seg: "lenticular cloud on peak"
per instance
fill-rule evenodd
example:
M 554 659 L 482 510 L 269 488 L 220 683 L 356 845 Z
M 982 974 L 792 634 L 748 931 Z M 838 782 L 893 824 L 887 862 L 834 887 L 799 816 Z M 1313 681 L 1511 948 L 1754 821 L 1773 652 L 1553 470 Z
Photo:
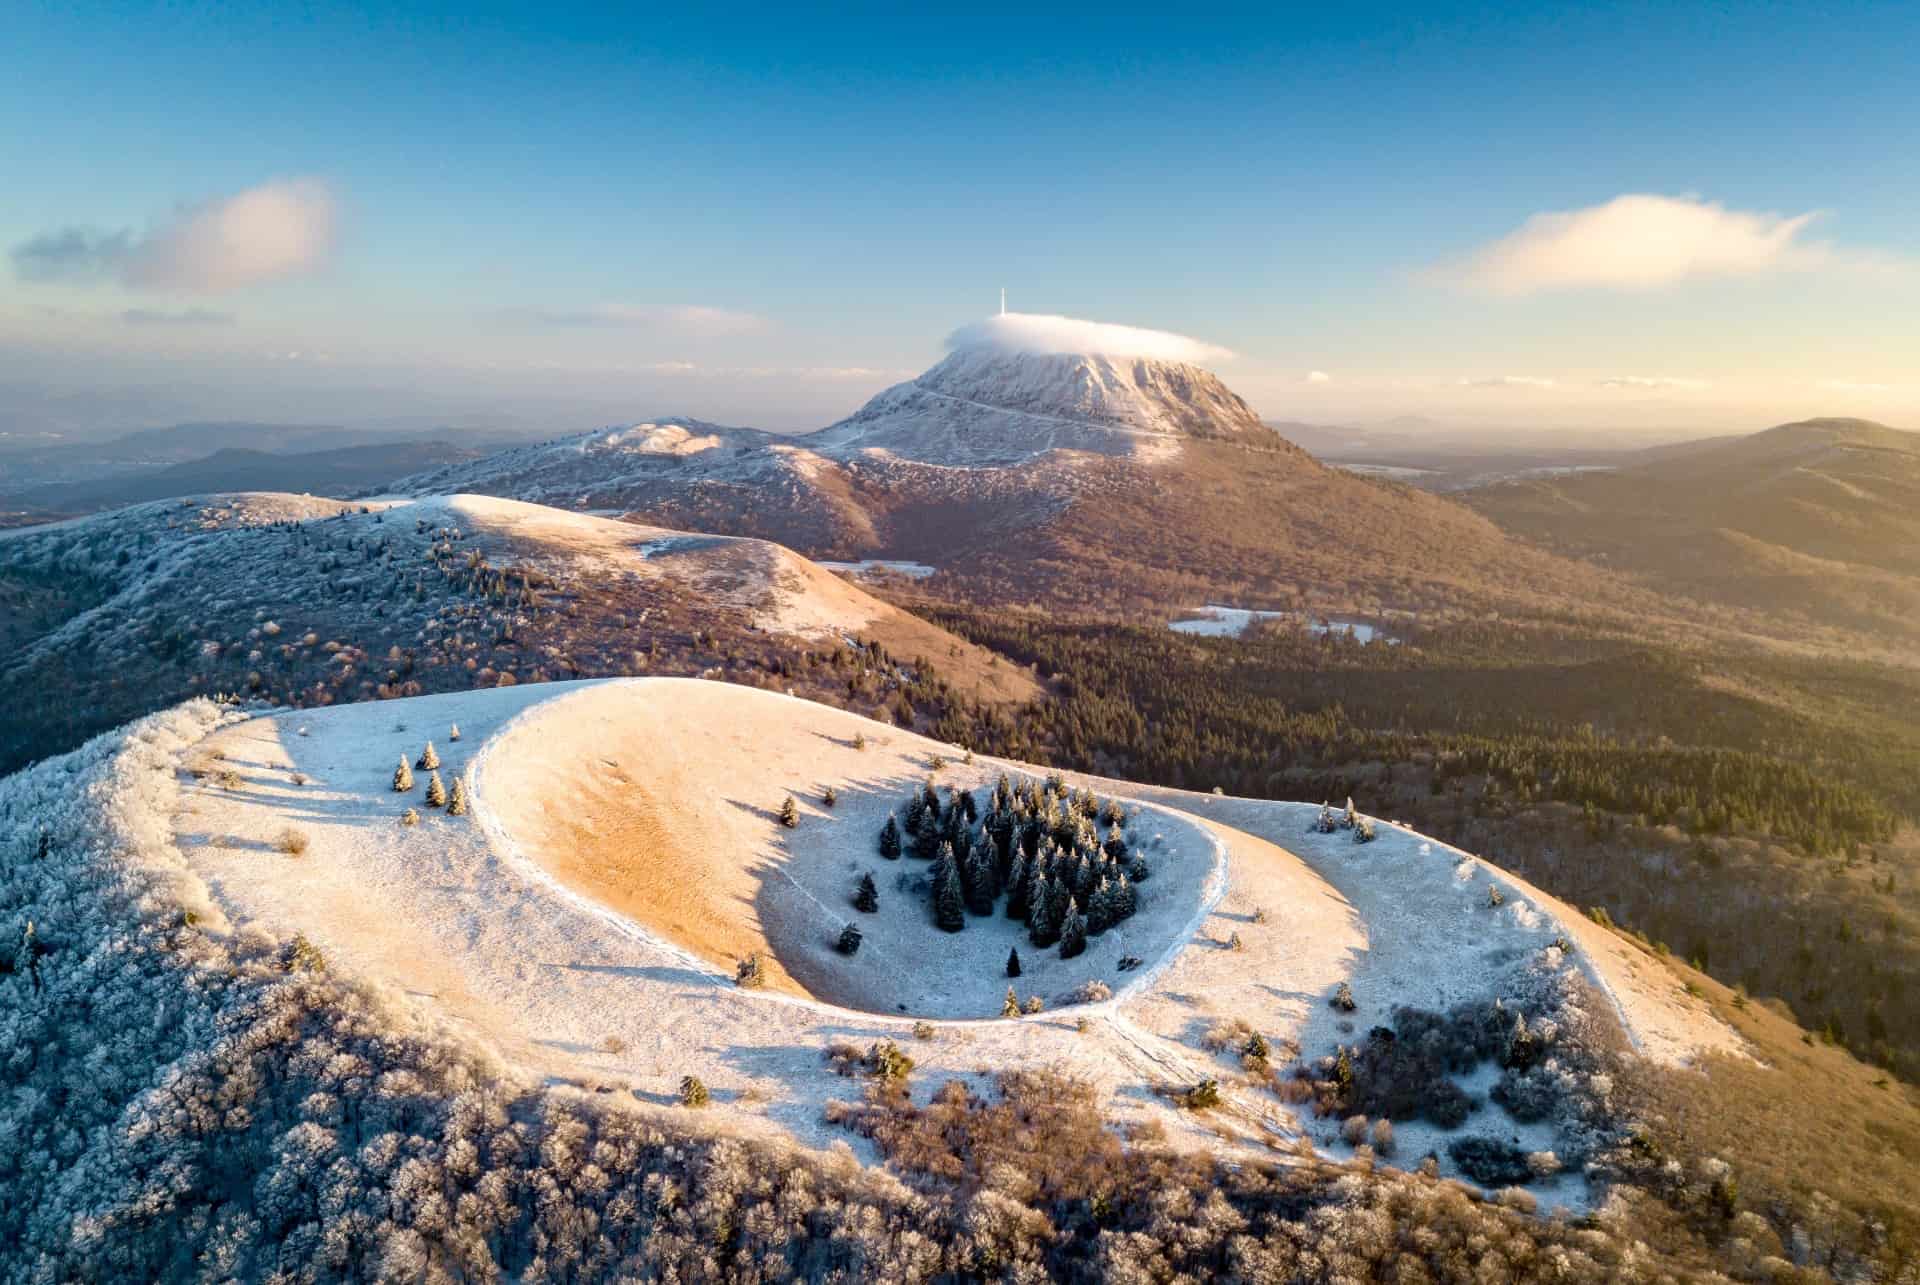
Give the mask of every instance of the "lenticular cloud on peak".
M 984 349 L 1037 354 L 1075 354 L 1129 357 L 1196 364 L 1232 358 L 1231 350 L 1174 333 L 1054 315 L 1005 313 L 957 329 L 945 340 L 948 350 Z

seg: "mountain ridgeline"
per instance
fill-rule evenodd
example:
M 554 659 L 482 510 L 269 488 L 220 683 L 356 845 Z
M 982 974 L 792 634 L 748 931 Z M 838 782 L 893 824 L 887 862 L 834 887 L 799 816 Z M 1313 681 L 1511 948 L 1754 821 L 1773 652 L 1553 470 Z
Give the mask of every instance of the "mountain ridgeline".
M 1324 467 L 1270 428 L 1212 372 L 1179 361 L 1099 354 L 1011 352 L 983 347 L 959 349 L 916 379 L 884 390 L 852 416 L 810 435 L 784 436 L 678 418 L 581 434 L 423 473 L 395 484 L 410 493 L 482 492 L 567 507 L 616 510 L 640 521 L 774 539 L 813 557 L 913 559 L 939 568 L 931 590 L 982 602 L 1039 603 L 1089 609 L 1163 608 L 1205 600 L 1349 610 L 1546 610 L 1574 597 L 1588 606 L 1645 615 L 1650 602 L 1603 571 L 1528 548 L 1461 505 L 1402 486 Z

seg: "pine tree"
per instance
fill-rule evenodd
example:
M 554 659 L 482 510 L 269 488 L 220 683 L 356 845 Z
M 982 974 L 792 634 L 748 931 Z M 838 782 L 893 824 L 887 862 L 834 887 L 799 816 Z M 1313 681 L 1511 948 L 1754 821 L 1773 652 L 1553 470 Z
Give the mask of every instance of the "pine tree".
M 968 844 L 961 869 L 966 906 L 972 914 L 989 917 L 994 911 L 995 890 L 992 862 L 987 849 L 977 844 Z
M 1006 917 L 1018 921 L 1026 921 L 1029 907 L 1028 897 L 1030 892 L 1029 863 L 1025 854 L 1016 850 L 1006 879 L 1007 899 L 1005 910 Z
M 900 857 L 902 847 L 900 829 L 891 813 L 879 836 L 879 854 L 885 858 L 892 860 Z
M 1113 886 L 1103 873 L 1090 895 L 1086 910 L 1088 933 L 1098 936 L 1114 923 Z
M 1114 887 L 1112 922 L 1117 924 L 1132 916 L 1137 911 L 1137 894 L 1126 874 L 1121 874 Z
M 877 888 L 872 874 L 863 874 L 854 902 L 856 909 L 864 913 L 875 913 L 878 909 Z
M 1019 1018 L 1022 1014 L 1021 1007 L 1013 987 L 1009 986 L 1007 990 L 1001 1015 L 1004 1018 Z
M 843 928 L 836 945 L 837 950 L 844 955 L 851 956 L 857 953 L 862 941 L 862 934 L 859 928 L 854 923 L 849 923 Z
M 1075 902 L 1069 900 L 1068 909 L 1063 921 L 1060 939 L 1060 958 L 1065 959 L 1072 958 L 1084 952 L 1087 944 L 1087 921 Z
M 822 796 L 822 805 L 830 810 L 836 806 L 838 797 L 836 789 L 830 785 L 824 789 Z
M 965 820 L 969 825 L 978 820 L 977 804 L 971 791 L 961 791 L 958 798 Z
M 402 755 L 393 777 L 392 788 L 395 792 L 409 792 L 414 786 L 414 780 L 410 766 Z
M 1036 947 L 1042 948 L 1054 944 L 1058 939 L 1052 905 L 1056 893 L 1043 873 L 1034 882 L 1033 890 L 1030 896 L 1028 921 L 1030 942 Z
M 447 814 L 451 816 L 461 816 L 466 814 L 468 809 L 467 797 L 463 778 L 457 775 L 453 780 L 448 798 Z
M 36 996 L 40 994 L 43 986 L 40 968 L 40 960 L 36 930 L 32 920 L 27 920 L 14 960 L 14 975 L 28 978 L 33 992 Z
M 440 766 L 440 760 L 432 742 L 428 741 L 424 750 L 414 766 L 419 769 L 432 771 Z
M 1090 896 L 1095 880 L 1095 875 L 1092 863 L 1083 852 L 1076 856 L 1072 868 L 1071 885 L 1075 898 L 1083 902 Z
M 440 807 L 445 805 L 447 801 L 446 789 L 438 771 L 433 771 L 430 775 L 424 801 L 428 807 Z
M 456 742 L 461 739 L 461 735 L 458 723 L 451 724 L 449 738 L 451 742 Z
M 937 808 L 927 810 L 912 846 L 912 852 L 915 857 L 924 860 L 936 859 L 941 848 L 950 844 L 951 840 L 938 816 Z
M 926 807 L 924 801 L 916 794 L 909 800 L 905 813 L 905 832 L 909 837 L 918 838 L 926 821 Z
M 958 932 L 965 928 L 965 906 L 961 880 L 951 846 L 943 842 L 935 866 L 932 883 L 932 899 L 936 923 L 945 932 Z
M 1021 964 L 1016 948 L 1011 949 L 1006 964 L 1005 970 L 1007 978 L 1016 978 L 1020 976 L 1022 971 Z M 1009 997 L 1013 990 L 1009 987 Z
M 790 829 L 794 828 L 798 825 L 799 816 L 795 799 L 790 794 L 784 800 L 779 810 L 778 818 L 781 825 Z

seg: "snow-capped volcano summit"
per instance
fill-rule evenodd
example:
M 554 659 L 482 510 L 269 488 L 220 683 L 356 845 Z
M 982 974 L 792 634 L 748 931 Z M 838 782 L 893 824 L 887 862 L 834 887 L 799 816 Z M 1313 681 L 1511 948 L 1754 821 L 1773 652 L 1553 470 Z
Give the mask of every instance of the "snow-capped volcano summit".
M 1261 439 L 1273 436 L 1252 409 L 1197 361 L 1232 354 L 1183 336 L 1061 317 L 1003 314 L 961 329 L 949 338 L 950 355 L 919 377 L 882 392 L 852 416 L 815 436 L 811 444 L 831 453 L 876 449 L 933 463 L 1001 464 L 1058 448 L 1106 454 L 1162 456 L 1176 452 L 1178 437 Z

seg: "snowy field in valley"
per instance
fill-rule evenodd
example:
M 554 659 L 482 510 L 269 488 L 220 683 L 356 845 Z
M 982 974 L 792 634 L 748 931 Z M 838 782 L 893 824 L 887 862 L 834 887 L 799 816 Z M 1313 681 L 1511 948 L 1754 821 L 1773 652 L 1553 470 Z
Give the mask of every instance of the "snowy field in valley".
M 1247 609 L 1215 604 L 1190 609 L 1188 616 L 1168 623 L 1173 631 L 1201 636 L 1242 637 L 1256 621 L 1293 619 L 1300 621 L 1305 630 L 1322 636 L 1347 635 L 1364 644 L 1379 639 L 1389 643 L 1398 643 L 1398 639 L 1365 622 L 1302 616 L 1293 612 Z
M 940 782 L 978 789 L 1019 765 L 960 762 L 957 749 L 839 711 L 750 688 L 669 678 L 544 684 L 278 714 L 227 726 L 183 756 L 176 843 L 233 925 L 310 938 L 337 968 L 396 989 L 535 1076 L 666 1106 L 683 1074 L 700 1075 L 737 1128 L 775 1131 L 814 1147 L 848 1136 L 822 1122 L 825 1103 L 860 1091 L 823 1064 L 827 1045 L 894 1039 L 917 1060 L 915 1095 L 958 1077 L 984 1088 L 997 1069 L 1058 1066 L 1092 1081 L 1117 1124 L 1159 1120 L 1175 1143 L 1261 1150 L 1303 1136 L 1340 1155 L 1332 1127 L 1243 1075 L 1235 1049 L 1209 1047 L 1208 1033 L 1240 1021 L 1311 1060 L 1389 1020 L 1392 1009 L 1516 994 L 1563 969 L 1593 978 L 1645 1055 L 1672 1061 L 1736 1042 L 1650 960 L 1534 889 L 1455 850 L 1383 823 L 1375 843 L 1309 833 L 1317 807 L 1193 795 L 1068 776 L 1126 804 L 1152 870 L 1137 914 L 1070 961 L 1028 946 L 1011 920 L 972 918 L 958 935 L 927 930 L 924 861 L 879 857 L 873 836 L 941 755 Z M 423 806 L 426 770 L 404 798 L 390 787 L 399 758 L 416 759 L 429 738 L 472 804 L 465 818 Z M 1022 947 L 1018 997 L 1041 996 L 1045 1011 L 1014 1020 L 997 1017 L 1007 946 Z M 1488 1103 L 1463 1128 L 1543 1150 L 1542 1126 L 1520 1126 Z M 1154 1091 L 1220 1080 L 1220 1110 L 1185 1112 Z M 734 961 L 751 949 L 770 956 L 769 985 L 752 991 L 734 986 Z M 1410 1123 L 1395 1156 L 1408 1165 L 1445 1140 Z M 872 872 L 881 891 L 880 912 L 862 915 L 849 904 L 859 874 Z M 1584 1183 L 1564 1176 L 1539 1188 L 1548 1203 L 1583 1204 Z M 1075 1006 L 1073 991 L 1092 977 L 1111 985 L 1113 998 Z M 831 947 L 849 920 L 868 934 L 850 960 Z M 1327 1002 L 1343 981 L 1357 998 L 1351 1014 Z M 781 826 L 777 810 L 789 794 L 799 803 L 796 826 Z
M 891 573 L 901 575 L 911 579 L 922 579 L 932 576 L 936 570 L 935 566 L 919 562 L 900 560 L 865 559 L 852 562 L 830 561 L 817 561 L 816 565 L 827 570 L 845 573 L 860 577 Z

